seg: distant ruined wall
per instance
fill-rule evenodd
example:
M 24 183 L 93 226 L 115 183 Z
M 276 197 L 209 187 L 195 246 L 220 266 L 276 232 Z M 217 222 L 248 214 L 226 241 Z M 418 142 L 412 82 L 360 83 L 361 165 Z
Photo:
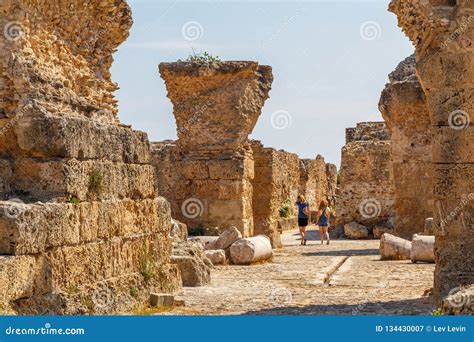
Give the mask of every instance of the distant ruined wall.
M 389 9 L 398 16 L 399 25 L 416 47 L 416 71 L 426 96 L 431 121 L 434 194 L 435 205 L 434 216 L 436 270 L 435 270 L 434 293 L 438 301 L 456 287 L 474 283 L 474 204 L 472 200 L 474 191 L 474 155 L 471 148 L 474 134 L 472 115 L 474 107 L 474 52 L 472 44 L 474 36 L 474 2 L 470 0 L 436 0 L 427 1 L 405 0 L 392 0 Z
M 423 231 L 425 219 L 433 216 L 433 195 L 431 139 L 430 120 L 425 95 L 416 75 L 415 63 L 415 56 L 411 56 L 400 63 L 394 72 L 389 75 L 390 81 L 383 90 L 379 104 L 379 108 L 386 122 L 391 134 L 391 153 L 393 162 L 395 191 L 395 233 L 399 236 L 411 240 L 413 234 Z
M 383 122 L 359 122 L 355 128 L 347 128 L 346 133 L 346 144 L 342 149 L 340 175 L 340 196 L 337 200 L 337 215 L 336 224 L 345 224 L 355 221 L 369 227 L 380 225 L 391 226 L 391 221 L 394 215 L 394 189 L 392 159 L 390 153 L 390 135 Z
M 248 138 L 256 123 L 271 87 L 272 79 L 271 68 L 254 62 L 223 62 L 203 64 L 188 62 L 161 63 L 159 67 L 161 76 L 165 80 L 168 96 L 173 104 L 177 127 L 178 139 L 176 143 L 177 154 L 175 172 L 177 173 L 174 191 L 175 206 L 181 209 L 177 217 L 190 227 L 216 228 L 220 231 L 232 225 L 236 226 L 244 236 L 252 236 L 254 232 L 252 201 L 253 192 L 251 182 L 254 177 L 254 161 Z M 156 164 L 160 165 L 160 152 L 152 157 L 157 159 Z
M 0 202 L 0 312 L 22 314 L 108 314 L 126 311 L 147 301 L 150 291 L 172 292 L 180 288 L 178 269 L 170 263 L 170 240 L 171 220 L 169 204 L 156 196 L 147 135 L 118 123 L 116 101 L 111 93 L 118 88 L 111 80 L 112 53 L 126 38 L 132 22 L 130 8 L 122 0 L 86 1 L 63 1 L 7 0 L 0 4 L 0 128 L 0 197 L 6 200 Z M 136 289 L 136 297 L 130 294 L 130 288 Z
M 298 194 L 299 176 L 299 157 L 295 154 L 271 148 L 266 148 L 258 141 L 252 141 L 252 146 L 254 158 L 255 172 L 255 176 L 252 181 L 253 191 L 253 201 L 254 235 L 264 234 L 270 237 L 274 247 L 281 247 L 280 236 L 278 229 L 278 222 L 281 218 L 278 210 L 288 203 L 291 209 L 291 218 L 296 214 L 293 209 L 294 203 Z
M 309 204 L 312 211 L 318 210 L 319 203 L 323 200 L 330 201 L 334 200 L 335 191 L 337 180 L 337 167 L 332 164 L 326 164 L 324 158 L 320 154 L 314 160 L 308 159 L 304 159 L 300 160 L 300 179 L 299 192 L 304 195 Z

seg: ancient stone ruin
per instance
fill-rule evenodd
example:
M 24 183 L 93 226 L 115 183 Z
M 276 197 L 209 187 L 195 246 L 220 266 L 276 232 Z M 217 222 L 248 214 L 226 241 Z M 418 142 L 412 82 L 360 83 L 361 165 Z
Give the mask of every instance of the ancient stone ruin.
M 394 214 L 394 187 L 392 161 L 390 151 L 390 134 L 383 122 L 365 122 L 357 124 L 356 128 L 347 128 L 346 133 L 346 144 L 342 149 L 340 175 L 340 188 L 337 200 L 337 224 L 342 225 L 353 222 L 372 228 L 376 226 L 382 226 L 391 227 Z
M 166 84 L 168 96 L 173 103 L 178 135 L 177 145 L 157 145 L 154 153 L 155 157 L 165 158 L 176 165 L 169 170 L 171 174 L 158 170 L 158 188 L 165 188 L 164 195 L 172 202 L 176 203 L 174 215 L 180 220 L 192 227 L 203 225 L 207 227 L 217 227 L 218 232 L 232 225 L 237 227 L 245 237 L 253 235 L 252 196 L 252 187 L 251 182 L 254 176 L 254 162 L 248 136 L 254 128 L 270 89 L 272 81 L 271 68 L 254 62 L 229 62 L 210 64 L 201 64 L 189 62 L 160 63 L 160 73 Z M 160 184 L 163 179 L 169 181 L 168 185 Z
M 299 157 L 295 154 L 264 147 L 259 141 L 252 141 L 252 148 L 254 156 L 255 172 L 255 177 L 252 181 L 253 191 L 253 200 L 254 234 L 263 234 L 269 236 L 274 247 L 281 247 L 280 234 L 278 227 L 278 222 L 295 216 L 290 210 L 287 217 L 285 213 L 280 213 L 279 210 L 285 207 L 292 208 L 298 192 L 300 174 L 299 165 Z M 296 222 L 291 220 L 294 229 Z
M 426 96 L 431 123 L 434 194 L 435 205 L 434 212 L 434 221 L 436 266 L 434 292 L 438 300 L 457 287 L 474 283 L 474 231 L 473 227 L 474 209 L 472 194 L 474 190 L 474 167 L 471 143 L 474 129 L 471 123 L 471 116 L 473 112 L 474 53 L 472 43 L 474 35 L 474 2 L 470 0 L 433 0 L 427 1 L 405 0 L 393 0 L 390 5 L 390 10 L 397 15 L 399 24 L 416 47 L 416 71 Z
M 425 219 L 433 216 L 433 200 L 431 142 L 430 120 L 425 95 L 416 75 L 415 64 L 415 56 L 410 56 L 399 64 L 395 71 L 389 75 L 390 82 L 383 91 L 379 103 L 379 108 L 390 132 L 391 140 L 391 154 L 393 165 L 395 205 L 395 234 L 411 241 L 412 235 L 423 231 Z
M 296 154 L 265 147 L 258 141 L 249 141 L 248 137 L 256 123 L 272 82 L 271 68 L 252 62 L 225 62 L 210 64 L 201 64 L 186 62 L 160 63 L 160 72 L 166 83 L 169 97 L 173 103 L 177 126 L 178 140 L 152 143 L 153 163 L 156 169 L 157 190 L 171 202 L 173 216 L 186 223 L 190 228 L 203 227 L 207 234 L 216 234 L 231 226 L 237 227 L 245 237 L 261 234 L 269 236 L 274 247 L 280 247 L 280 231 L 286 226 L 294 228 L 296 223 L 293 205 L 298 193 L 306 194 L 314 207 L 319 200 L 333 197 L 335 190 L 337 173 L 335 165 L 325 163 L 321 155 L 315 160 L 300 160 Z M 280 214 L 288 208 L 288 216 Z
M 154 183 L 154 170 L 150 163 L 149 143 L 146 134 L 120 124 L 117 115 L 116 101 L 111 93 L 118 88 L 111 80 L 112 53 L 126 38 L 132 22 L 129 6 L 122 0 L 53 2 L 13 0 L 0 4 L 0 26 L 5 28 L 5 34 L 0 37 L 0 161 L 1 168 L 0 237 L 0 308 L 3 313 L 66 314 L 109 313 L 127 310 L 147 300 L 151 291 L 172 292 L 179 288 L 179 275 L 175 266 L 170 264 L 170 244 L 171 216 L 169 204 L 162 198 L 157 198 Z
M 300 159 L 298 155 L 281 150 L 265 147 L 258 141 L 251 141 L 254 156 L 255 172 L 255 177 L 252 182 L 254 192 L 253 199 L 254 235 L 263 234 L 269 236 L 274 247 L 280 246 L 280 231 L 297 228 L 297 214 L 293 207 L 298 194 L 304 195 L 309 203 L 312 211 L 316 211 L 319 203 L 323 199 L 329 201 L 334 198 L 337 179 L 337 167 L 332 164 L 326 164 L 324 158 L 318 154 L 317 159 Z

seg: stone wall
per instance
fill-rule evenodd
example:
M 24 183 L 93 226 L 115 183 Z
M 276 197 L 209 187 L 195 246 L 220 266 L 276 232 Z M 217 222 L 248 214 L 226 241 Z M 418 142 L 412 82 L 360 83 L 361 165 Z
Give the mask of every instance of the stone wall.
M 434 287 L 435 295 L 439 300 L 457 287 L 474 283 L 474 207 L 472 199 L 474 191 L 474 155 L 471 147 L 474 130 L 471 119 L 474 107 L 473 94 L 474 70 L 474 51 L 472 45 L 474 34 L 474 2 L 470 0 L 434 0 L 421 2 L 413 0 L 393 0 L 390 5 L 390 10 L 396 14 L 400 26 L 416 47 L 416 70 L 427 99 L 432 135 L 433 178 L 435 207 L 434 214 L 434 227 L 436 238 L 435 249 L 436 265 Z
M 272 242 L 273 247 L 281 247 L 280 234 L 278 230 L 278 221 L 282 219 L 278 209 L 286 206 L 290 208 L 289 217 L 295 217 L 294 207 L 294 203 L 298 194 L 299 178 L 299 157 L 295 154 L 286 152 L 282 150 L 278 151 L 272 148 L 266 148 L 258 141 L 252 141 L 252 148 L 254 156 L 255 176 L 252 181 L 253 191 L 253 202 L 254 234 L 264 234 L 270 237 Z
M 346 145 L 342 148 L 339 197 L 337 201 L 337 224 L 346 224 L 354 221 L 372 228 L 377 225 L 391 226 L 394 213 L 394 189 L 392 159 L 390 153 L 390 135 L 383 122 L 359 122 L 355 128 L 346 129 Z
M 305 159 L 300 160 L 300 170 L 299 193 L 303 194 L 310 205 L 310 209 L 315 212 L 318 208 L 319 204 L 323 199 L 331 203 L 334 199 L 337 180 L 337 167 L 333 164 L 325 163 L 324 157 L 318 155 L 315 160 Z
M 179 272 L 170 262 L 170 240 L 171 220 L 169 204 L 162 198 L 156 198 L 153 169 L 150 164 L 148 136 L 118 123 L 116 101 L 111 93 L 118 88 L 111 80 L 110 69 L 113 51 L 125 40 L 132 22 L 129 6 L 121 0 L 48 2 L 36 0 L 11 0 L 0 4 L 0 27 L 4 28 L 0 37 L 0 159 L 2 173 L 0 211 L 0 307 L 3 313 L 65 314 L 112 313 L 124 311 L 146 301 L 151 291 L 174 292 L 179 286 Z
M 415 56 L 410 56 L 399 64 L 395 71 L 389 75 L 390 82 L 383 91 L 378 105 L 390 131 L 391 139 L 391 155 L 393 160 L 395 192 L 395 233 L 399 236 L 411 240 L 413 234 L 423 231 L 425 219 L 433 216 L 433 200 L 431 139 L 430 120 L 425 95 L 416 75 L 415 63 Z
M 168 96 L 173 104 L 177 127 L 178 139 L 176 143 L 176 179 L 173 196 L 176 207 L 181 209 L 177 214 L 177 218 L 184 222 L 191 228 L 200 226 L 220 231 L 232 225 L 236 226 L 244 236 L 252 236 L 254 231 L 252 208 L 252 180 L 254 176 L 254 166 L 253 153 L 248 142 L 248 137 L 255 125 L 271 87 L 272 79 L 271 68 L 254 62 L 229 62 L 207 63 L 177 62 L 175 63 L 161 63 L 159 67 L 161 76 L 165 80 Z M 159 153 L 154 155 L 159 166 L 161 157 Z

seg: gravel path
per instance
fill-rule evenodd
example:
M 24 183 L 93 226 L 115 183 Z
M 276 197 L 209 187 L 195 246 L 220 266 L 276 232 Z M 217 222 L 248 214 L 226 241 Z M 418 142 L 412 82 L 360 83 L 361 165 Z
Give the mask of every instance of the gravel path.
M 273 262 L 248 266 L 218 266 L 213 270 L 211 284 L 201 287 L 185 288 L 180 298 L 185 300 L 186 306 L 177 308 L 165 314 L 188 315 L 229 315 L 242 314 L 261 315 L 270 314 L 287 315 L 388 314 L 430 314 L 434 308 L 430 297 L 425 295 L 432 288 L 434 264 L 413 264 L 409 261 L 380 261 L 378 252 L 379 240 L 354 241 L 350 240 L 334 240 L 328 245 L 320 245 L 317 234 L 313 231 L 310 232 L 307 246 L 300 246 L 299 236 L 296 231 L 287 231 L 282 236 L 283 248 L 275 251 Z

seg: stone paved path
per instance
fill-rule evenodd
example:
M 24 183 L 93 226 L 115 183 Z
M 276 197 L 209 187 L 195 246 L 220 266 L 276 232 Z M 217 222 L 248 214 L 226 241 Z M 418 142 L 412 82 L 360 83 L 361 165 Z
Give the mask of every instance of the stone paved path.
M 211 284 L 203 287 L 185 288 L 180 298 L 185 300 L 186 306 L 177 308 L 165 314 L 186 314 L 223 315 L 246 314 L 258 315 L 267 314 L 308 314 L 325 315 L 348 314 L 430 314 L 434 308 L 430 297 L 423 296 L 432 287 L 434 264 L 413 264 L 409 261 L 380 261 L 378 252 L 379 240 L 362 241 L 340 240 L 333 240 L 329 246 L 319 244 L 317 233 L 311 231 L 307 246 L 300 246 L 299 236 L 296 231 L 288 231 L 282 235 L 283 248 L 275 252 L 273 262 L 249 266 L 218 266 L 213 270 Z

